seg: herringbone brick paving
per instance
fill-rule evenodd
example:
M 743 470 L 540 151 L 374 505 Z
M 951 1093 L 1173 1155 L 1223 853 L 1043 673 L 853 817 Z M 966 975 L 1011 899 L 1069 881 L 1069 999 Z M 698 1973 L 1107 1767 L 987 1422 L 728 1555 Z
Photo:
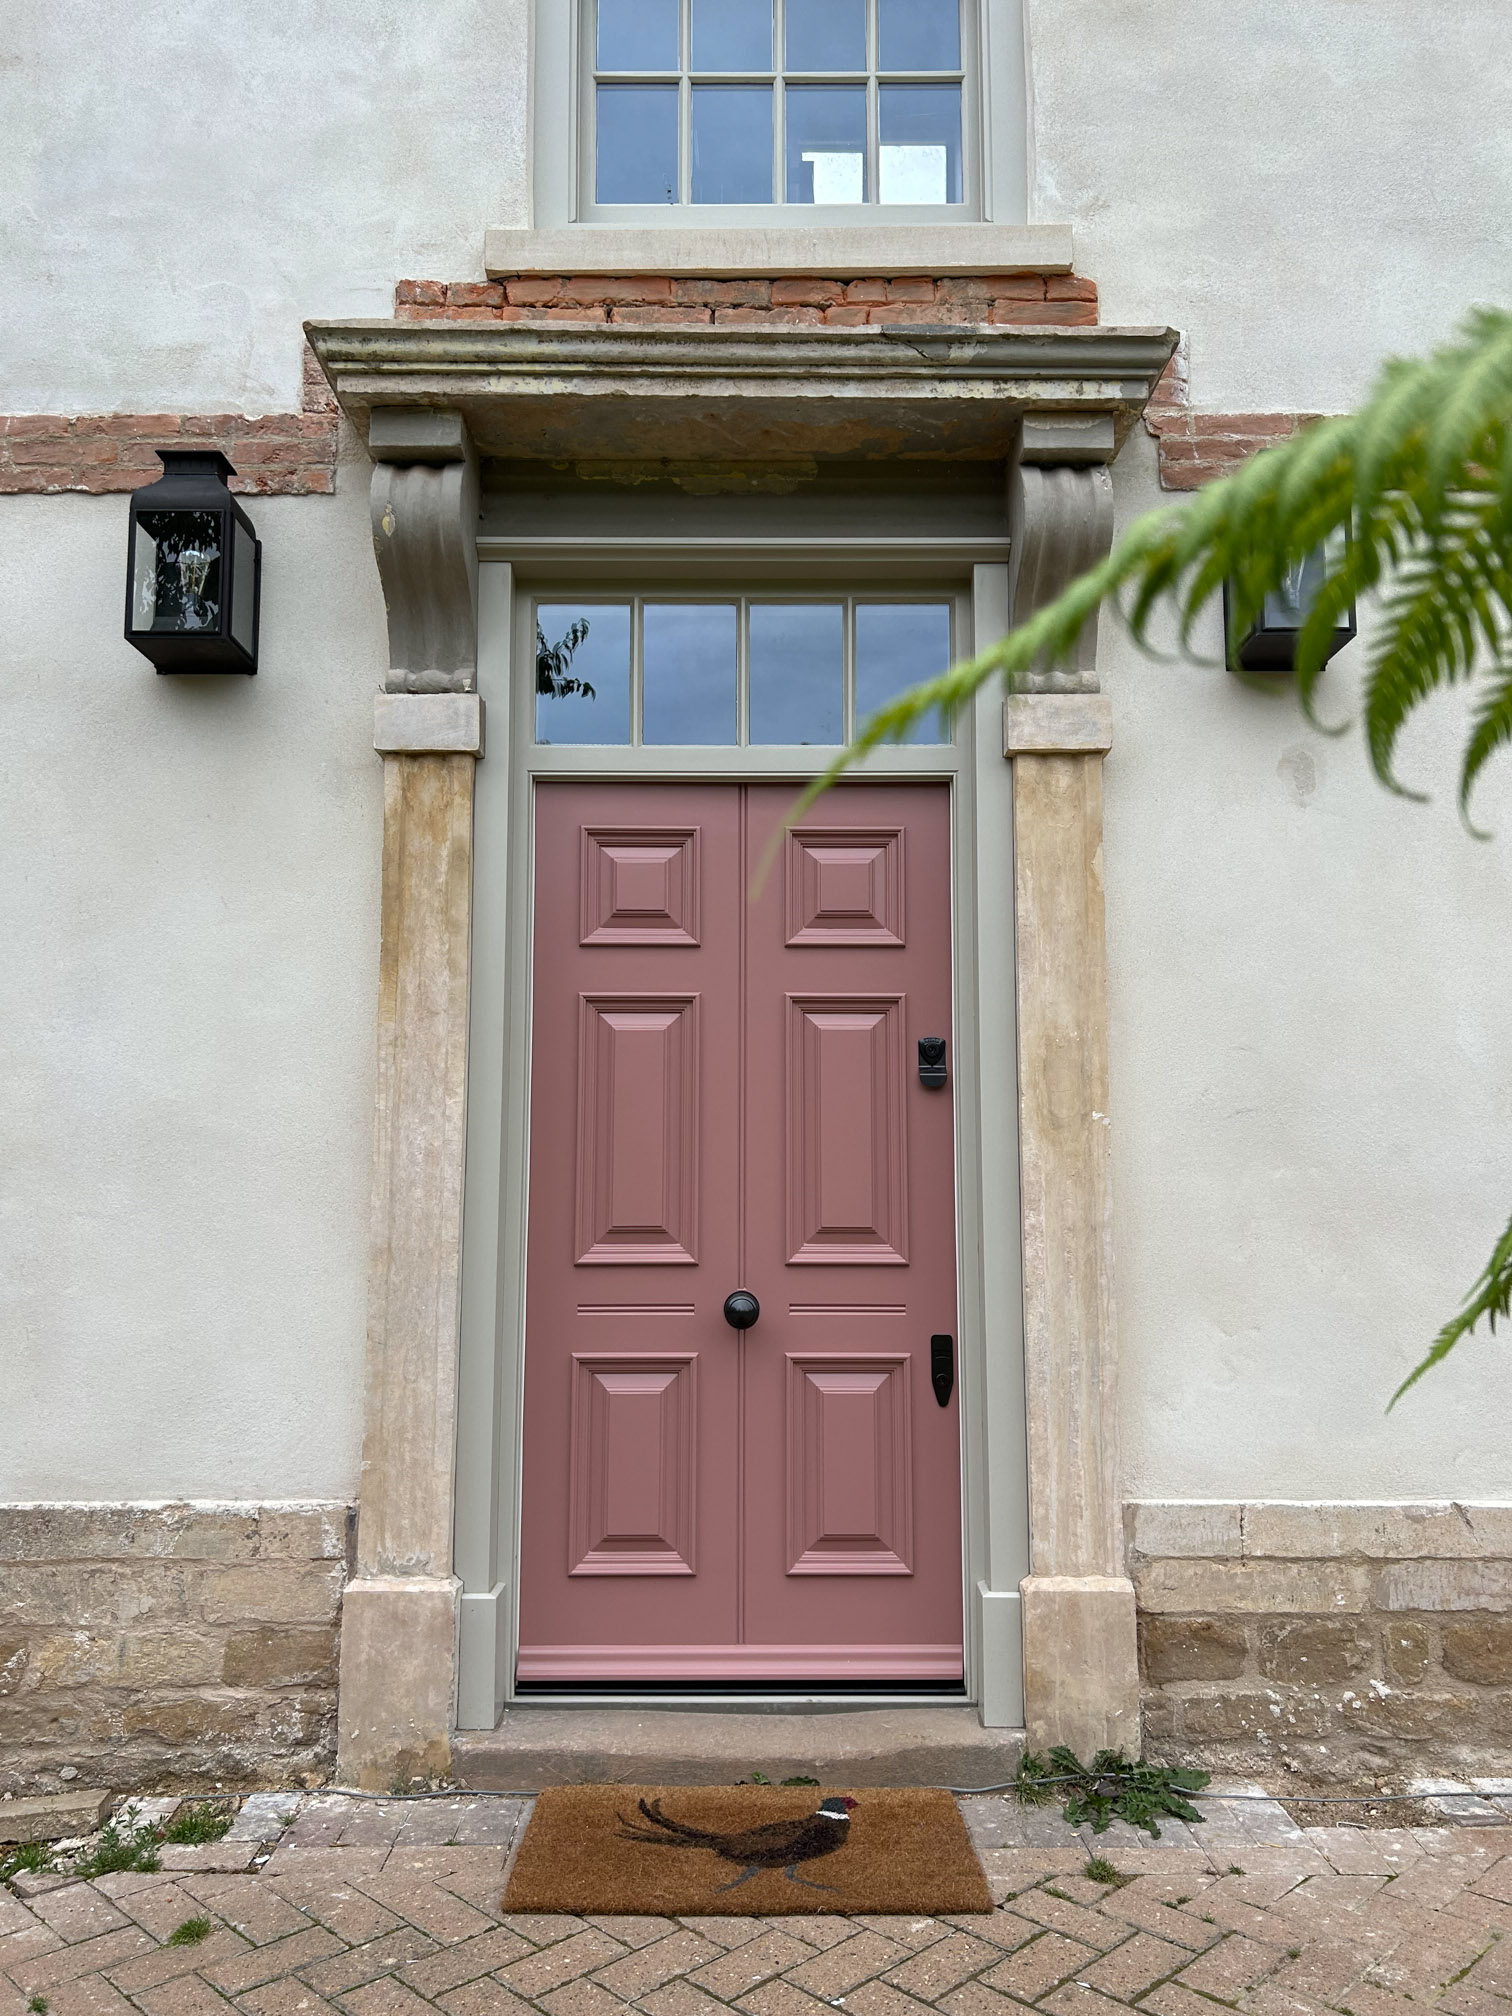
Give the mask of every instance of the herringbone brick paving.
M 509 1857 L 527 1818 L 527 1802 L 465 1798 L 419 1805 L 315 1795 L 272 1847 L 250 1837 L 207 1848 L 164 1851 L 175 1868 L 82 1881 L 35 1876 L 0 1894 L 0 2016 L 121 2016 L 622 2016 L 828 2016 L 1010 2016 L 1029 2008 L 1050 2016 L 1215 2016 L 1215 2005 L 1243 2016 L 1420 2016 L 1425 2004 L 1450 2016 L 1512 2016 L 1512 1828 L 1297 1829 L 1276 1806 L 1218 1809 L 1205 1827 L 1172 1826 L 1158 1844 L 1119 1828 L 1093 1845 L 1048 1813 L 1028 1813 L 996 1797 L 961 1802 L 1000 1907 L 989 1917 L 588 1918 L 503 1914 L 499 1907 Z M 1091 1845 L 1132 1880 L 1101 1886 L 1083 1874 Z M 169 1946 L 174 1928 L 201 1915 L 213 1928 L 199 1945 Z

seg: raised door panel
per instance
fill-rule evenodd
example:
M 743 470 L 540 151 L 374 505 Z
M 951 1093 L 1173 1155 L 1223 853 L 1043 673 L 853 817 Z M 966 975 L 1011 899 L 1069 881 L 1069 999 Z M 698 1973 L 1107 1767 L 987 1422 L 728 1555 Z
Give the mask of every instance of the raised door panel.
M 697 1459 L 697 1359 L 695 1354 L 656 1356 L 574 1354 L 571 1429 L 569 1574 L 575 1576 L 694 1575 Z
M 904 997 L 788 997 L 787 1226 L 789 1264 L 906 1265 L 907 1151 L 903 1096 Z
M 699 896 L 699 831 L 695 828 L 585 828 L 581 830 L 580 943 L 585 946 L 697 946 L 700 941 Z
M 576 1217 L 578 1265 L 695 1264 L 697 1256 L 699 1094 L 698 997 L 580 997 L 579 1098 Z
M 906 1354 L 825 1356 L 787 1354 L 788 1574 L 792 1575 L 907 1575 L 912 1573 L 912 1490 L 909 1406 L 909 1359 Z
M 869 829 L 823 829 L 790 833 L 787 840 L 787 946 L 851 946 L 902 947 L 906 944 L 904 910 L 904 833 L 900 827 Z

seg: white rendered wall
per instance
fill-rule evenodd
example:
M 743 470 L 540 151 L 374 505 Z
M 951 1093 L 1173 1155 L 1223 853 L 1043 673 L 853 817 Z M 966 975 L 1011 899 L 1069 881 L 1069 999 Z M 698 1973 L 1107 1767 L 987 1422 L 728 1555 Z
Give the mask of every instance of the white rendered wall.
M 338 498 L 257 502 L 264 547 L 264 665 L 256 678 L 163 678 L 121 639 L 126 499 L 0 499 L 0 1080 L 0 1499 L 351 1497 L 356 1489 L 360 1441 L 382 810 L 381 765 L 372 750 L 372 698 L 385 660 L 361 469 L 346 469 Z
M 1189 337 L 1194 405 L 1213 411 L 1338 411 L 1353 404 L 1381 355 L 1421 349 L 1447 335 L 1474 301 L 1512 301 L 1507 252 L 1512 187 L 1512 11 L 1503 0 L 1220 0 L 1026 0 L 1032 117 L 1029 220 L 1073 223 L 1078 270 L 1098 280 L 1104 322 L 1175 324 Z
M 1373 779 L 1358 728 L 1335 740 L 1308 727 L 1293 697 L 1254 692 L 1220 668 L 1148 660 L 1105 617 L 1099 663 L 1114 705 L 1115 741 L 1105 771 L 1116 1247 L 1125 1496 L 1152 1498 L 1507 1498 L 1512 1386 L 1505 1336 L 1472 1338 L 1386 1416 L 1388 1400 L 1479 1273 L 1512 1211 L 1512 960 L 1512 759 L 1492 764 L 1474 809 L 1494 840 L 1469 838 L 1455 811 L 1463 712 L 1455 696 L 1433 703 L 1402 738 L 1401 777 L 1434 795 L 1426 807 L 1391 796 Z M 1116 474 L 1122 518 L 1155 501 L 1152 442 L 1137 434 Z M 1335 723 L 1355 716 L 1365 644 L 1357 641 L 1330 669 L 1321 712 Z M 1199 641 L 1221 659 L 1217 613 Z
M 391 314 L 395 280 L 406 277 L 482 278 L 482 230 L 491 223 L 525 224 L 528 0 L 141 0 L 5 0 L 0 36 L 0 258 L 7 304 L 0 320 L 0 412 L 287 411 L 298 405 L 302 319 Z

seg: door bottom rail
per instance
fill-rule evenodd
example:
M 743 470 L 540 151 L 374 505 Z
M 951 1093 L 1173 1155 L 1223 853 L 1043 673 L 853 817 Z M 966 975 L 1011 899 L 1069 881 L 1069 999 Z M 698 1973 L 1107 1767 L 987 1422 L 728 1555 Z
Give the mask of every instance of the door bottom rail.
M 598 1645 L 520 1647 L 516 1674 L 519 1683 L 649 1683 L 687 1681 L 770 1682 L 786 1688 L 821 1682 L 962 1684 L 965 1650 L 960 1643 L 901 1645 L 661 1645 L 642 1648 Z

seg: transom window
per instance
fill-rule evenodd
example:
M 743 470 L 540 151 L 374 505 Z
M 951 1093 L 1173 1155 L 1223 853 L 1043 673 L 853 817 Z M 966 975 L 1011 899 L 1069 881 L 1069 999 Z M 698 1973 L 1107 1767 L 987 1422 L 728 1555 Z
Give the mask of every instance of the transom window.
M 963 204 L 964 0 L 587 0 L 587 24 L 592 33 L 595 202 L 601 205 L 883 205 L 933 208 Z
M 652 595 L 539 601 L 536 605 L 536 740 L 540 745 L 837 747 L 878 707 L 904 689 L 946 669 L 953 658 L 953 603 L 943 599 L 745 596 L 716 599 Z M 932 720 L 918 724 L 911 740 L 925 744 L 950 742 L 949 723 Z

